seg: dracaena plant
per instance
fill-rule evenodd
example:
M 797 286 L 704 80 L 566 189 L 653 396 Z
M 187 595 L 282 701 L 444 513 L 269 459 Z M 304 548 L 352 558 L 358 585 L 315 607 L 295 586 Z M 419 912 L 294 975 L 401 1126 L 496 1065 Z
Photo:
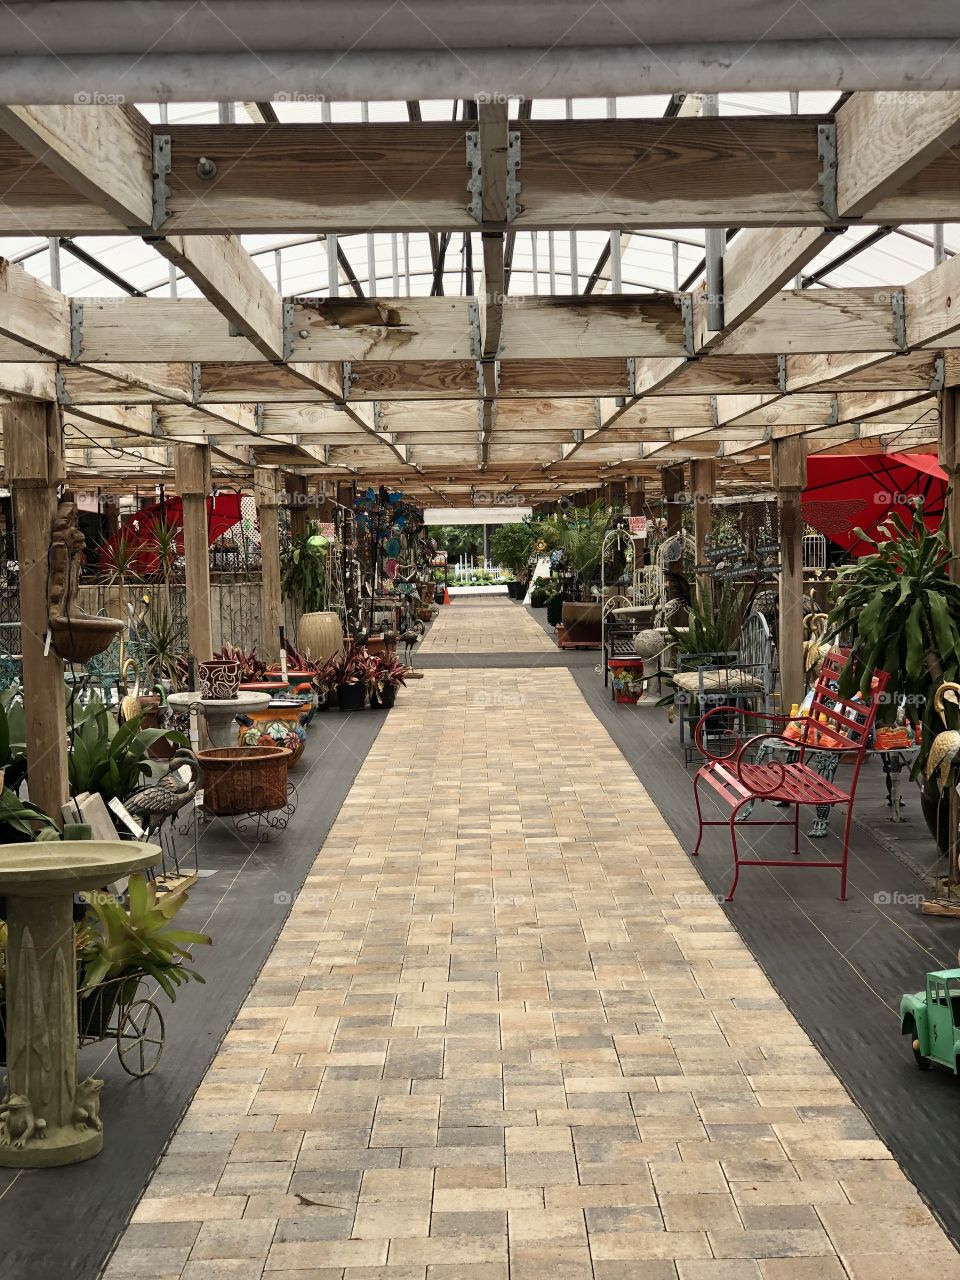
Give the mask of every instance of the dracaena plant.
M 951 554 L 946 529 L 927 530 L 919 505 L 908 525 L 896 512 L 880 523 L 880 540 L 871 539 L 862 529 L 856 529 L 857 536 L 874 545 L 875 551 L 840 570 L 832 592 L 833 606 L 826 626 L 827 634 L 849 642 L 852 652 L 839 681 L 841 695 L 867 694 L 874 669 L 885 670 L 891 678 L 878 713 L 878 722 L 893 722 L 902 703 L 906 716 L 921 729 L 918 739 L 920 748 L 913 774 L 923 772 L 931 741 L 945 726 L 933 708 L 933 694 L 940 683 L 960 680 L 960 585 L 949 577 L 948 568 Z

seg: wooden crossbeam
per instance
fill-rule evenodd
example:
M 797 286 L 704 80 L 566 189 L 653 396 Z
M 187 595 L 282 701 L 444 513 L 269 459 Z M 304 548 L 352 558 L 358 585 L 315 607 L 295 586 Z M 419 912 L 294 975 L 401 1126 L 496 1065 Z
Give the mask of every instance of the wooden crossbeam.
M 42 235 L 113 233 L 130 228 L 186 236 L 245 232 L 410 230 L 448 233 L 476 228 L 464 198 L 465 135 L 472 122 L 148 125 L 131 106 L 4 107 L 0 151 L 0 233 L 18 234 L 26 224 Z M 630 231 L 645 227 L 721 226 L 824 227 L 832 223 L 824 204 L 817 128 L 826 118 L 723 116 L 661 119 L 519 120 L 512 124 L 519 134 L 523 208 L 511 229 L 581 227 Z M 954 206 L 960 160 L 949 150 L 956 138 L 955 94 L 855 94 L 836 116 L 839 216 L 882 222 L 921 221 Z M 169 139 L 168 194 L 158 209 L 152 198 L 153 136 Z M 505 219 L 489 218 L 486 228 L 506 230 Z

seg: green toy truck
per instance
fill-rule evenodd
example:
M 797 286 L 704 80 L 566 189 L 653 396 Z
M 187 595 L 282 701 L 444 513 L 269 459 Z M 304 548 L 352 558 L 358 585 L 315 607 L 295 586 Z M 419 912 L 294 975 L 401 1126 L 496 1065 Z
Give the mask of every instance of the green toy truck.
M 918 1066 L 925 1071 L 935 1063 L 948 1067 L 957 1075 L 960 1055 L 960 968 L 927 973 L 925 991 L 902 996 L 900 1007 L 901 1033 L 911 1036 L 914 1055 Z

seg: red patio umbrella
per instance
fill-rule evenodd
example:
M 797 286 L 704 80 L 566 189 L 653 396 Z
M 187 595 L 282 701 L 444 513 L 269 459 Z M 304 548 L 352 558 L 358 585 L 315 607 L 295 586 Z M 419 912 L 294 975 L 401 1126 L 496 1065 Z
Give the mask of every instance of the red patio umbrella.
M 156 555 L 149 549 L 153 529 L 158 522 L 163 521 L 169 526 L 177 526 L 176 546 L 178 554 L 183 555 L 183 512 L 182 501 L 177 495 L 164 500 L 162 504 L 158 503 L 145 507 L 123 518 L 122 527 L 135 544 L 144 544 L 145 550 L 136 565 L 137 573 L 148 575 L 157 571 L 159 566 Z M 241 494 L 232 492 L 219 492 L 216 497 L 207 497 L 208 543 L 212 543 L 241 520 Z
M 940 527 L 949 478 L 933 454 L 901 454 L 895 453 L 813 457 L 808 460 L 808 483 L 802 495 L 802 514 L 805 521 L 856 557 L 869 554 L 875 549 L 853 532 L 858 527 L 871 537 L 879 537 L 879 523 L 893 511 L 899 511 L 908 524 L 912 518 L 911 503 L 921 502 L 925 523 L 931 530 Z

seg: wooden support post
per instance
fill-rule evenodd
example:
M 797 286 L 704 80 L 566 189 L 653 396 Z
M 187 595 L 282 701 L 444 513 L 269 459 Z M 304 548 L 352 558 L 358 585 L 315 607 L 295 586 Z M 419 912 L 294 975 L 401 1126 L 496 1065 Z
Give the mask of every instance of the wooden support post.
M 627 503 L 627 489 L 626 482 L 622 481 L 611 481 L 605 486 L 606 490 L 606 498 L 608 505 L 612 508 L 617 508 L 622 512 Z
M 278 472 L 276 468 L 256 467 L 254 471 L 254 493 L 260 529 L 261 545 L 260 654 L 267 663 L 279 661 L 280 655 L 279 629 L 284 623 L 284 615 L 281 584 L 279 528 L 279 505 Z
M 950 564 L 950 576 L 953 581 L 960 581 L 960 389 L 956 386 L 943 387 L 940 396 L 939 462 L 949 476 L 949 486 L 946 503 L 949 538 L 952 554 Z
M 627 484 L 626 498 L 629 516 L 643 516 L 646 512 L 645 486 L 643 477 L 632 477 Z
M 804 693 L 803 640 L 803 524 L 800 499 L 807 478 L 807 441 L 800 436 L 771 441 L 771 477 L 778 501 L 781 549 L 781 569 L 779 599 L 778 653 L 781 687 L 781 705 L 788 713 L 792 703 L 801 703 Z
M 683 524 L 682 518 L 683 510 L 684 471 L 682 463 L 663 468 L 661 475 L 662 492 L 666 523 L 665 538 L 670 539 L 682 536 Z M 666 563 L 664 567 L 668 572 L 679 573 L 682 567 L 682 546 L 675 560 Z M 667 579 L 664 590 L 667 601 L 680 595 L 676 582 Z M 678 625 L 686 618 L 685 610 L 679 615 L 674 615 L 672 621 Z
M 198 662 L 211 660 L 213 651 L 210 587 L 209 546 L 207 500 L 212 488 L 210 446 L 190 444 L 175 446 L 175 486 L 182 499 L 183 512 L 188 641 L 190 652 Z
M 690 461 L 690 488 L 693 504 L 693 519 L 695 546 L 695 564 L 704 564 L 706 544 L 711 530 L 713 509 L 711 500 L 715 493 L 715 464 L 713 459 L 695 459 Z
M 6 477 L 12 491 L 19 572 L 22 654 L 29 798 L 61 825 L 61 808 L 68 798 L 67 743 L 63 663 L 52 651 L 45 656 L 45 639 L 48 629 L 47 577 L 50 542 L 57 505 L 57 485 L 62 481 L 62 441 L 58 408 L 55 404 L 15 400 L 1 410 Z
M 682 532 L 682 498 L 684 486 L 683 464 L 663 467 L 661 475 L 662 490 L 665 509 L 666 528 L 665 532 L 667 537 L 671 537 Z
M 291 538 L 303 537 L 308 532 L 310 511 L 308 500 L 307 477 L 286 473 L 284 477 L 286 500 L 290 515 L 290 532 Z

